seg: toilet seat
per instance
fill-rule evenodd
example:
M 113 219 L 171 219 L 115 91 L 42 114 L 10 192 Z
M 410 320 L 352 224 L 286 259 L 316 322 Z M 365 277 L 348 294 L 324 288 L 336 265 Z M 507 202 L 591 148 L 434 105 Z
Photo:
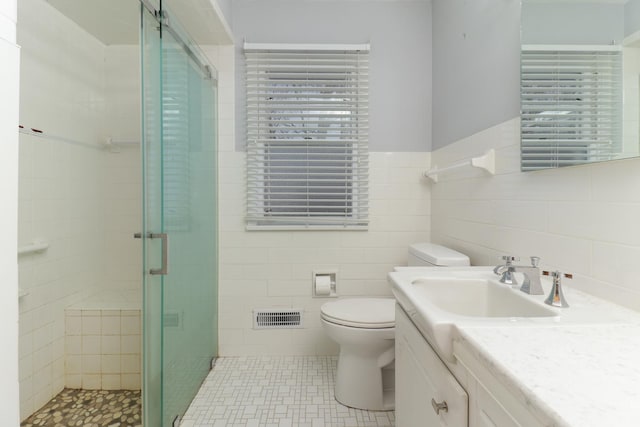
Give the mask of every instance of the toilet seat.
M 349 298 L 323 304 L 321 308 L 321 316 L 325 321 L 344 326 L 357 328 L 374 329 L 395 328 L 395 300 L 388 298 Z

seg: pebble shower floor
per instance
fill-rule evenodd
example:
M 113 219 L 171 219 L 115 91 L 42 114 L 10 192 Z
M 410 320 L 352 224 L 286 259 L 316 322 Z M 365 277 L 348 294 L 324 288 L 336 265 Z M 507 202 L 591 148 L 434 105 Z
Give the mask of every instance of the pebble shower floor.
M 21 423 L 21 427 L 70 427 L 74 426 L 91 427 L 141 427 L 141 398 L 140 391 L 118 390 L 114 391 L 106 390 L 94 390 L 64 389 L 43 407 Z

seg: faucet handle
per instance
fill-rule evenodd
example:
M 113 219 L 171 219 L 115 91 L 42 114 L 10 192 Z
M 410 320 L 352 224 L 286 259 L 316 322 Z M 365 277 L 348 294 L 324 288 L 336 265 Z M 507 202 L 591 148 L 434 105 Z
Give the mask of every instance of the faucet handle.
M 506 265 L 509 266 L 515 261 L 519 261 L 519 257 L 512 256 L 508 255 L 504 255 L 500 258 L 503 260 L 504 260 Z
M 573 277 L 573 274 L 569 273 L 563 273 L 559 271 L 555 270 L 557 271 L 542 271 L 542 274 L 546 276 L 551 276 L 552 278 L 560 280 L 563 277 L 570 279 L 574 278 Z
M 540 261 L 540 257 L 536 256 L 531 256 L 530 258 L 532 267 L 538 267 Z
M 549 305 L 556 307 L 570 307 L 566 300 L 562 291 L 561 280 L 564 276 L 564 278 L 572 279 L 574 274 L 567 273 L 563 273 L 557 270 L 552 272 L 550 271 L 543 271 L 542 274 L 546 276 L 550 276 L 553 278 L 553 282 L 551 291 L 549 295 L 544 302 Z

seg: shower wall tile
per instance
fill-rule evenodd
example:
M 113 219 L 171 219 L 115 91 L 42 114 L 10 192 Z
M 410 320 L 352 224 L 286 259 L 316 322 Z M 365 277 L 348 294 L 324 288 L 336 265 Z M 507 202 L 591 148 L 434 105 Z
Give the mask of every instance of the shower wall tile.
M 105 355 L 116 355 L 121 353 L 121 341 L 119 332 L 115 335 L 101 335 L 101 343 L 102 353 Z
M 106 128 L 110 132 L 104 136 L 111 137 L 115 141 L 140 141 L 141 110 L 140 99 L 140 49 L 138 45 L 111 45 L 105 47 L 105 60 L 104 64 L 105 80 L 106 112 Z M 139 146 L 134 144 L 125 150 L 138 151 Z
M 106 136 L 118 140 L 139 141 L 140 126 L 139 83 L 139 51 L 137 46 L 104 46 L 43 0 L 26 0 L 19 3 L 18 42 L 21 46 L 21 80 L 20 125 L 88 145 L 80 145 L 21 134 L 19 166 L 19 207 L 18 246 L 42 239 L 50 243 L 49 249 L 42 253 L 20 256 L 19 261 L 19 284 L 26 295 L 20 299 L 20 356 L 21 419 L 25 418 L 59 391 L 66 381 L 69 386 L 82 386 L 81 374 L 65 372 L 65 346 L 80 355 L 83 343 L 73 337 L 81 337 L 83 323 L 91 338 L 85 338 L 84 347 L 100 348 L 102 324 L 81 321 L 82 313 L 77 311 L 65 313 L 65 308 L 103 289 L 132 290 L 140 291 L 140 242 L 131 237 L 139 228 L 141 209 L 139 144 L 131 144 L 119 150 L 104 150 L 103 146 Z M 90 380 L 93 385 L 102 381 L 99 375 Z M 105 328 L 117 328 L 114 324 L 105 321 Z M 65 340 L 65 328 L 71 335 Z M 110 342 L 110 352 L 117 348 Z
M 140 389 L 141 359 L 141 347 L 142 337 L 140 328 L 141 310 L 81 310 L 82 316 L 77 316 L 78 310 L 68 309 L 66 313 L 66 329 L 64 360 L 61 369 L 64 386 L 68 388 L 103 389 L 107 390 L 119 388 Z
M 103 265 L 103 273 L 100 285 L 101 289 L 141 290 L 140 272 L 142 268 L 141 255 L 141 240 L 133 238 L 133 234 L 140 231 L 142 211 L 141 194 L 142 182 L 140 150 L 140 126 L 141 120 L 140 91 L 139 46 L 110 45 L 104 48 L 106 112 L 106 129 L 105 136 L 116 142 L 120 141 L 127 143 L 106 151 L 103 161 L 104 174 L 103 205 L 105 220 L 101 228 L 104 232 L 103 241 L 106 261 Z
M 101 335 L 120 335 L 121 331 L 121 319 L 119 316 L 119 310 L 118 312 L 118 316 L 108 315 L 107 316 L 103 315 L 101 318 Z
M 123 374 L 119 377 L 121 378 L 121 389 L 130 390 L 140 390 L 141 384 L 141 374 Z
M 101 388 L 104 390 L 118 390 L 122 388 L 121 379 L 120 375 L 103 374 L 101 377 Z
M 420 174 L 430 166 L 430 154 L 419 152 L 370 153 L 370 226 L 368 231 L 246 231 L 244 227 L 245 152 L 220 152 L 220 206 L 219 351 L 222 356 L 241 356 L 261 354 L 298 355 L 317 355 L 336 354 L 337 347 L 322 330 L 320 320 L 320 305 L 333 299 L 312 297 L 311 277 L 314 270 L 328 269 L 338 271 L 338 294 L 345 297 L 364 296 L 391 296 L 391 291 L 386 279 L 387 274 L 394 266 L 406 264 L 408 246 L 412 243 L 430 240 L 430 185 Z M 304 329 L 267 330 L 253 330 L 251 318 L 253 308 L 279 308 L 298 308 L 304 311 Z

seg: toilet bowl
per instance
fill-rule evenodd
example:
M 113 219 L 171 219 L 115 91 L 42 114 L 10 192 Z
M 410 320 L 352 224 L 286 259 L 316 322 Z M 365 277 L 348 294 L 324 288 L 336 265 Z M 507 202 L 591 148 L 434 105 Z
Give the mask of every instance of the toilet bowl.
M 326 303 L 321 307 L 321 323 L 328 336 L 339 344 L 340 348 L 335 387 L 335 398 L 341 403 L 350 407 L 369 410 L 394 410 L 395 403 L 395 300 L 390 298 L 349 298 Z M 434 267 L 443 266 L 470 266 L 468 257 L 451 249 L 436 244 L 426 243 L 417 243 L 408 248 L 408 266 Z
M 340 348 L 335 387 L 335 398 L 345 406 L 369 410 L 394 410 L 394 364 L 395 354 L 394 350 L 395 324 L 395 300 L 388 298 L 351 298 L 325 303 L 321 308 L 321 319 L 323 327 L 329 337 L 338 343 Z

